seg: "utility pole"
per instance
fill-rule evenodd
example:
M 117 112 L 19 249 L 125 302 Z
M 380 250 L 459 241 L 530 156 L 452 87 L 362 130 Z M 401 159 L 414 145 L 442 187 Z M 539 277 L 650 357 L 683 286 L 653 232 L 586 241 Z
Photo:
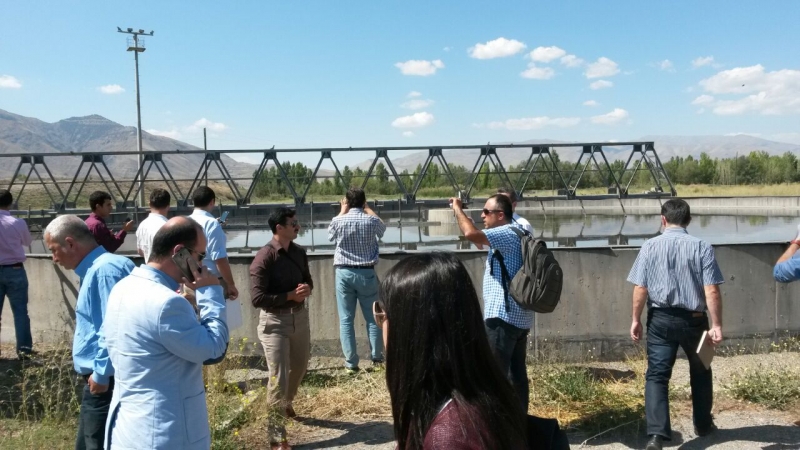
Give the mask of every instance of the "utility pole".
M 142 29 L 136 30 L 132 28 L 128 28 L 124 30 L 117 26 L 118 32 L 132 35 L 134 37 L 128 39 L 128 46 L 127 51 L 133 51 L 135 56 L 135 76 L 136 94 L 137 116 L 137 137 L 138 159 L 138 173 L 137 178 L 138 188 L 138 198 L 137 207 L 145 207 L 144 194 L 143 152 L 142 145 L 141 109 L 140 102 L 139 75 L 138 62 L 138 54 L 145 51 L 145 43 L 143 39 L 139 39 L 140 35 L 154 36 L 154 30 L 147 33 Z

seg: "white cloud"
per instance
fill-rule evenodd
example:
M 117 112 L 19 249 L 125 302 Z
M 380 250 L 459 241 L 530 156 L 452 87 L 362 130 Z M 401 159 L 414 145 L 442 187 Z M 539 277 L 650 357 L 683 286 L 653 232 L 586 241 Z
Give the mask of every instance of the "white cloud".
M 668 59 L 658 62 L 657 65 L 661 71 L 666 71 L 673 72 L 675 71 L 673 63 Z
M 402 134 L 402 136 L 409 138 L 416 136 L 414 135 L 416 134 L 412 131 L 404 131 Z
M 620 72 L 617 63 L 606 57 L 601 57 L 595 62 L 589 64 L 585 73 L 587 79 L 613 76 Z
M 435 101 L 428 99 L 415 99 L 405 102 L 400 106 L 407 109 L 415 110 L 427 108 L 427 107 L 432 105 Z
M 500 38 L 481 44 L 479 43 L 468 49 L 469 56 L 476 59 L 491 59 L 511 56 L 518 53 L 527 47 L 525 44 L 516 40 L 500 37 Z
M 108 85 L 101 86 L 97 88 L 101 93 L 110 95 L 119 94 L 126 92 L 124 88 L 117 84 L 110 84 Z
M 532 60 L 537 62 L 548 63 L 556 59 L 564 57 L 566 55 L 566 51 L 556 46 L 546 47 L 539 46 L 531 52 L 530 52 L 529 56 Z
M 414 98 L 422 96 L 422 95 L 420 92 L 416 91 L 412 91 L 406 96 L 409 98 Z
M 168 131 L 162 131 L 154 129 L 150 129 L 144 130 L 149 134 L 153 135 L 166 137 L 178 140 L 182 137 L 182 133 L 176 128 L 174 128 Z
M 411 115 L 399 117 L 392 122 L 391 126 L 398 128 L 422 128 L 431 125 L 435 120 L 433 115 L 427 112 L 419 112 Z
M 714 57 L 712 56 L 709 56 L 705 57 L 699 57 L 691 61 L 693 68 L 697 68 L 708 65 L 714 62 Z
M 629 113 L 625 110 L 620 108 L 615 108 L 614 110 L 606 114 L 591 117 L 591 122 L 595 124 L 610 125 L 615 125 L 621 122 L 629 117 Z
M 21 82 L 13 76 L 9 75 L 0 75 L 0 88 L 16 89 L 20 89 L 22 86 Z
M 187 131 L 194 132 L 202 130 L 204 128 L 214 131 L 220 132 L 225 130 L 229 127 L 222 123 L 217 122 L 213 122 L 205 118 L 201 118 L 186 128 Z
M 795 114 L 800 113 L 800 70 L 785 69 L 766 73 L 765 67 L 758 65 L 738 68 L 722 71 L 711 77 L 703 80 L 699 83 L 706 91 L 717 95 L 740 96 L 734 99 L 719 99 L 713 103 L 713 113 L 720 115 L 736 115 L 751 112 L 759 113 L 763 115 L 772 115 Z
M 736 132 L 732 133 L 727 133 L 723 135 L 726 136 L 738 136 L 742 135 L 746 136 L 759 137 L 761 136 L 761 133 L 753 133 L 739 132 Z
M 693 100 L 691 104 L 696 105 L 707 105 L 713 103 L 714 99 L 714 97 L 709 95 L 704 94 L 697 97 Z
M 594 107 L 599 106 L 599 103 L 597 101 L 593 100 L 588 100 L 583 103 L 584 106 Z
M 447 46 L 448 47 L 444 47 L 443 50 L 443 51 L 448 52 L 451 50 L 451 47 Z
M 534 130 L 549 127 L 558 127 L 565 128 L 578 125 L 581 121 L 579 117 L 559 118 L 551 118 L 544 115 L 539 117 L 535 117 L 515 119 L 509 119 L 503 122 L 497 121 L 491 122 L 487 124 L 473 124 L 473 127 L 480 128 L 516 130 Z
M 696 114 L 702 114 L 706 111 L 705 108 L 701 108 L 696 111 Z
M 602 89 L 613 87 L 613 82 L 605 80 L 598 80 L 590 84 L 590 88 L 593 90 L 597 90 Z
M 561 64 L 565 66 L 570 68 L 574 68 L 579 67 L 583 65 L 585 61 L 582 59 L 575 56 L 576 55 L 568 54 L 570 55 L 563 56 L 560 60 Z
M 533 79 L 544 80 L 552 78 L 555 74 L 554 70 L 549 67 L 537 67 L 534 63 L 530 63 L 529 68 L 519 74 L 524 78 Z
M 435 74 L 437 70 L 445 67 L 444 63 L 440 60 L 426 61 L 428 60 L 408 60 L 410 61 L 396 63 L 395 66 L 400 69 L 402 74 L 404 75 L 427 76 Z

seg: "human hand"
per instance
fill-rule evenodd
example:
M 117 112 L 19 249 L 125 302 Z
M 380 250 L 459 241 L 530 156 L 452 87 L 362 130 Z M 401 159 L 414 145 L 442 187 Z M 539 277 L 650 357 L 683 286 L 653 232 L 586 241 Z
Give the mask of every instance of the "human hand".
M 342 198 L 340 201 L 340 214 L 346 214 L 349 210 L 350 209 L 348 205 L 347 200 L 346 198 Z
M 294 297 L 293 301 L 301 302 L 311 295 L 311 287 L 307 284 L 302 283 L 297 286 L 294 292 Z
M 239 292 L 235 285 L 229 285 L 228 288 L 228 300 L 235 300 L 239 297 Z
M 712 344 L 715 346 L 717 346 L 722 342 L 723 338 L 722 332 L 720 326 L 715 326 L 710 329 L 708 334 L 711 338 Z
M 451 207 L 455 210 L 459 210 L 463 208 L 463 204 L 461 199 L 459 198 L 451 198 L 449 201 L 452 206 Z
M 129 232 L 132 230 L 134 223 L 134 222 L 132 219 L 124 224 L 123 229 L 125 232 Z
M 642 323 L 637 320 L 638 321 L 633 321 L 631 327 L 630 331 L 630 335 L 632 339 L 634 342 L 638 342 L 641 340 L 643 328 L 642 327 Z
M 109 385 L 104 385 L 95 383 L 91 375 L 90 375 L 88 379 L 89 388 L 92 395 L 98 395 L 104 393 L 108 391 Z
M 196 298 L 194 294 L 189 292 L 185 292 L 181 295 L 196 309 L 197 307 Z
M 189 258 L 188 261 L 189 266 L 195 281 L 191 282 L 185 277 L 182 278 L 182 282 L 189 288 L 196 291 L 198 289 L 206 286 L 219 285 L 219 280 L 215 275 L 211 274 L 207 267 L 199 267 L 199 265 L 193 258 Z

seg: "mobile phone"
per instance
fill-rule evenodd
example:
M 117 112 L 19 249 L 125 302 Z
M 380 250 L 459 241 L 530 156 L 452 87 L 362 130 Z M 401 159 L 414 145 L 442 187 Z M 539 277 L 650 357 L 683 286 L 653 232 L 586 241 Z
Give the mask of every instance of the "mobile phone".
M 225 222 L 229 214 L 229 211 L 224 211 L 220 217 L 220 222 Z
M 126 216 L 125 222 L 129 222 L 133 219 L 129 216 L 127 218 Z
M 187 247 L 183 247 L 171 258 L 185 278 L 191 282 L 195 281 L 192 271 L 192 268 L 196 268 L 198 274 L 202 269 L 194 258 L 194 257 Z

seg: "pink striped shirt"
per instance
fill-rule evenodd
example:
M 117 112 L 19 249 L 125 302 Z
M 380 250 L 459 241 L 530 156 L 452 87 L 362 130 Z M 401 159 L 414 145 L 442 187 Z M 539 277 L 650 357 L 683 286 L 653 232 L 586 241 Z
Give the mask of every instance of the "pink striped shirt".
M 32 239 L 25 221 L 11 216 L 9 211 L 5 210 L 0 210 L 0 265 L 10 265 L 24 262 L 26 258 L 25 253 L 26 248 L 31 245 Z

